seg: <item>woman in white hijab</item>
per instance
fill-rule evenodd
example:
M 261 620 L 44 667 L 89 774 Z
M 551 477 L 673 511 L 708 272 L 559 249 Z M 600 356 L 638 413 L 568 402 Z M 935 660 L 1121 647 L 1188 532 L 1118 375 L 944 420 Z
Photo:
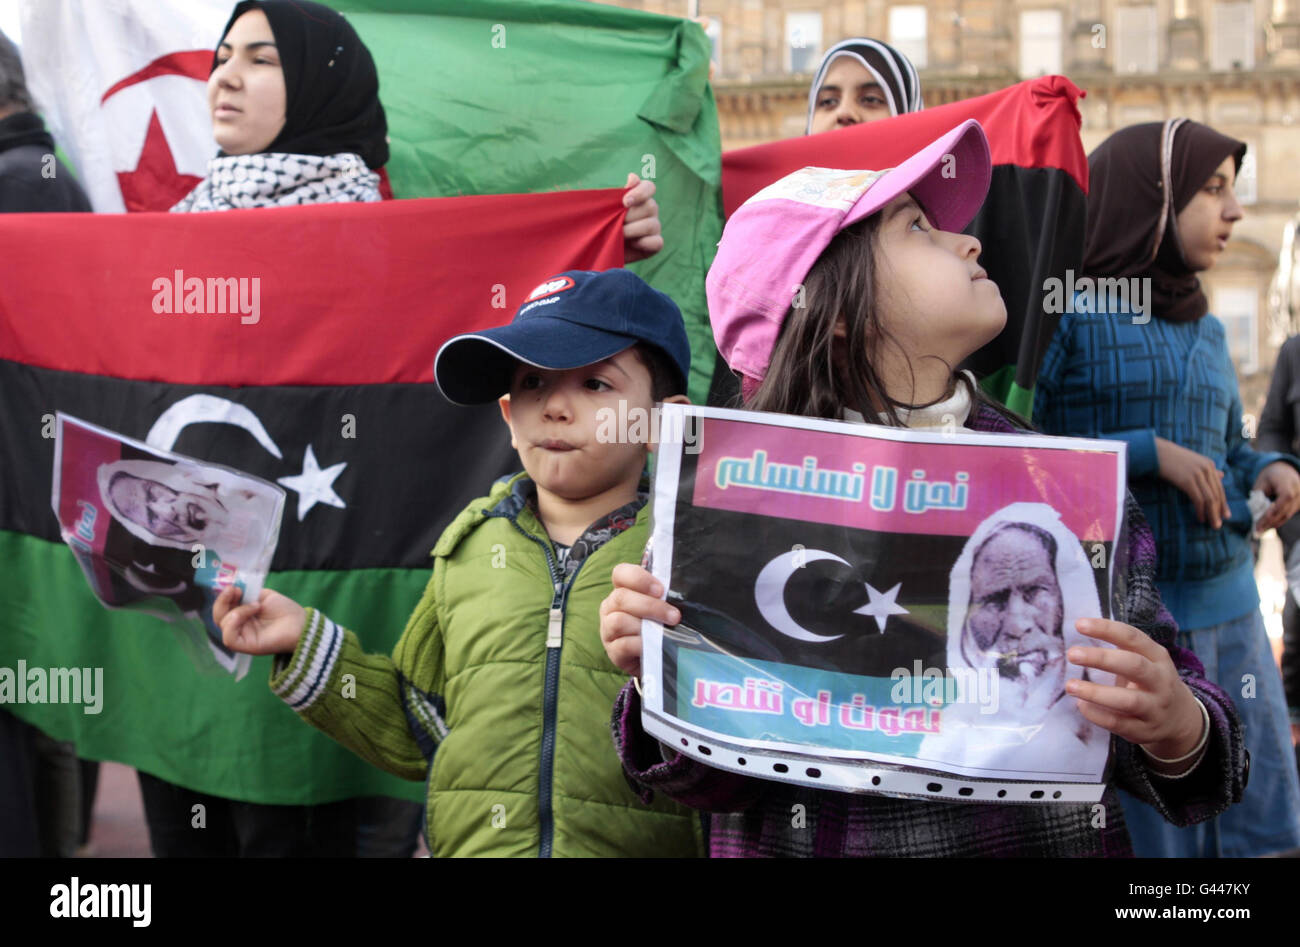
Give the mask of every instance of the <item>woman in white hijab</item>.
M 806 134 L 816 134 L 843 126 L 873 121 L 922 110 L 923 104 L 916 69 L 906 56 L 891 46 L 875 39 L 856 37 L 839 41 L 825 53 L 810 87 Z

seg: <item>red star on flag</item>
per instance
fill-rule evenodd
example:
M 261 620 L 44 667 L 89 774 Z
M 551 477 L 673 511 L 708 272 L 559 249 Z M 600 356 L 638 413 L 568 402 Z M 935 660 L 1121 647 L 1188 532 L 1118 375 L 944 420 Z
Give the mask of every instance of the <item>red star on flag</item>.
M 117 177 L 127 212 L 152 211 L 166 211 L 192 190 L 203 178 L 179 173 L 176 167 L 172 153 L 162 129 L 156 109 L 153 109 L 143 147 L 136 168 L 128 172 L 117 172 Z

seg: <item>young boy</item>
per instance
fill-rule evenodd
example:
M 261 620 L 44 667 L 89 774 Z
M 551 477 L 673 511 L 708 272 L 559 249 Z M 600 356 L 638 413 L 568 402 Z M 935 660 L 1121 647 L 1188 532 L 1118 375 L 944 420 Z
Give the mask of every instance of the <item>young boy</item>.
M 427 782 L 426 840 L 434 856 L 691 856 L 704 852 L 699 816 L 662 798 L 646 808 L 628 786 L 609 736 L 610 709 L 626 677 L 607 660 L 599 636 L 599 604 L 610 591 L 613 565 L 639 560 L 649 534 L 645 467 L 648 446 L 611 431 L 611 419 L 649 417 L 655 401 L 683 402 L 689 363 L 688 344 L 678 307 L 630 271 L 563 272 L 534 289 L 508 326 L 452 338 L 435 359 L 435 380 L 446 398 L 458 404 L 498 400 L 525 472 L 498 482 L 454 520 L 435 545 L 432 577 L 391 658 L 363 653 L 357 637 L 320 613 L 268 589 L 255 604 L 240 605 L 232 587 L 213 606 L 227 646 L 253 654 L 277 654 L 269 686 L 303 718 L 367 760 L 397 776 Z

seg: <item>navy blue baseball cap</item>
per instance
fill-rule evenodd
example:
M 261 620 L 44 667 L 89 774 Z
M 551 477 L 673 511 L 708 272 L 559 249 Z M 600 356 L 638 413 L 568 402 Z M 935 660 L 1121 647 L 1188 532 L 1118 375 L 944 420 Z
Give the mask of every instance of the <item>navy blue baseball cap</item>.
M 449 401 L 467 406 L 492 401 L 507 393 L 517 364 L 521 361 L 548 370 L 568 370 L 599 362 L 641 342 L 661 350 L 678 372 L 679 393 L 685 393 L 690 361 L 689 345 L 680 311 L 670 297 L 654 289 L 633 273 L 622 268 L 603 271 L 569 271 L 553 276 L 531 291 L 509 325 L 455 336 L 442 345 L 434 360 L 436 386 Z

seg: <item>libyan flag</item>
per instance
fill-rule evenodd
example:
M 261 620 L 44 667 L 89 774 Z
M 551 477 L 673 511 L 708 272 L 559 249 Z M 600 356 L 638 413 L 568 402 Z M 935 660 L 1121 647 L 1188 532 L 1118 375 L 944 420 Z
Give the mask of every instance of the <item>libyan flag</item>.
M 708 83 L 709 42 L 700 26 L 690 21 L 594 3 L 523 0 L 325 0 L 346 15 L 375 58 L 389 129 L 391 157 L 386 172 L 396 198 L 525 193 L 622 187 L 630 171 L 655 182 L 666 249 L 629 267 L 681 306 L 693 354 L 689 393 L 698 402 L 706 397 L 716 354 L 708 324 L 703 280 L 721 233 L 720 142 L 714 98 Z M 234 3 L 226 0 L 20 0 L 24 63 L 29 83 L 59 144 L 65 149 L 97 211 L 166 210 L 206 175 L 207 161 L 216 153 L 204 91 L 213 52 Z
M 516 196 L 500 195 L 172 215 L 0 214 L 0 398 L 0 455 L 6 460 L 0 486 L 0 668 L 102 668 L 102 712 L 88 715 L 79 704 L 16 703 L 5 707 L 59 739 L 72 739 L 85 758 L 119 760 L 193 789 L 249 801 L 298 805 L 378 792 L 421 799 L 421 788 L 375 769 L 300 720 L 268 689 L 269 658 L 257 658 L 247 679 L 199 673 L 164 621 L 135 613 L 107 610 L 96 601 L 50 510 L 56 410 L 156 446 L 234 467 L 284 485 L 289 491 L 269 585 L 357 630 L 368 651 L 390 652 L 429 577 L 429 551 L 452 516 L 503 474 L 519 469 L 496 405 L 453 408 L 432 385 L 432 360 L 448 336 L 503 323 L 533 287 L 558 270 L 610 268 L 622 262 L 620 189 Z
M 1004 331 L 961 366 L 974 370 L 984 390 L 1024 417 L 1031 417 L 1034 382 L 1060 316 L 1044 309 L 1047 279 L 1066 280 L 1066 270 L 1080 270 L 1085 228 L 1088 167 L 1079 134 L 1081 119 L 1076 102 L 1084 94 L 1064 76 L 1049 76 L 1023 82 L 994 93 L 851 128 L 730 151 L 723 155 L 723 197 L 727 217 L 759 189 L 804 166 L 877 169 L 893 167 L 966 119 L 978 119 L 988 138 L 993 166 L 990 189 L 983 207 L 965 230 L 982 241 L 980 261 L 1001 292 L 1009 313 Z M 710 403 L 716 403 L 736 386 L 725 368 L 716 373 Z
M 0 229 L 1 442 L 9 468 L 0 481 L 0 557 L 10 571 L 0 588 L 0 665 L 105 667 L 105 711 L 96 717 L 69 706 L 15 705 L 14 711 L 92 758 L 121 760 L 195 789 L 255 802 L 305 804 L 376 792 L 422 799 L 421 789 L 377 771 L 297 719 L 255 679 L 267 671 L 261 658 L 244 682 L 199 677 L 164 623 L 95 604 L 69 550 L 57 541 L 49 499 L 53 414 L 57 409 L 143 441 L 177 402 L 208 393 L 247 408 L 246 423 L 185 425 L 172 448 L 274 480 L 293 476 L 317 498 L 299 517 L 300 497 L 291 492 L 270 584 L 356 627 L 370 651 L 389 651 L 428 579 L 428 552 L 443 524 L 497 475 L 516 466 L 495 407 L 451 410 L 427 381 L 437 342 L 456 332 L 507 321 L 526 292 L 557 269 L 618 265 L 619 196 L 581 197 L 550 192 L 622 188 L 629 171 L 655 180 L 666 248 L 632 268 L 680 304 L 693 347 L 691 394 L 703 401 L 715 359 L 704 299 L 704 276 L 721 232 L 720 147 L 704 32 L 692 22 L 596 4 L 524 0 L 338 0 L 376 60 L 392 148 L 387 174 L 396 198 L 534 194 L 560 216 L 524 228 L 515 201 L 457 204 L 437 218 L 419 202 L 391 201 L 383 209 L 326 207 L 163 218 L 9 220 Z M 20 0 L 24 65 L 35 97 L 98 211 L 166 208 L 203 176 L 215 150 L 204 96 L 207 67 L 234 0 Z M 153 313 L 153 280 L 260 276 L 260 321 L 236 326 L 230 316 Z M 606 224 L 595 244 L 568 215 L 582 209 L 584 228 Z M 498 284 L 508 290 L 502 309 L 491 305 Z

